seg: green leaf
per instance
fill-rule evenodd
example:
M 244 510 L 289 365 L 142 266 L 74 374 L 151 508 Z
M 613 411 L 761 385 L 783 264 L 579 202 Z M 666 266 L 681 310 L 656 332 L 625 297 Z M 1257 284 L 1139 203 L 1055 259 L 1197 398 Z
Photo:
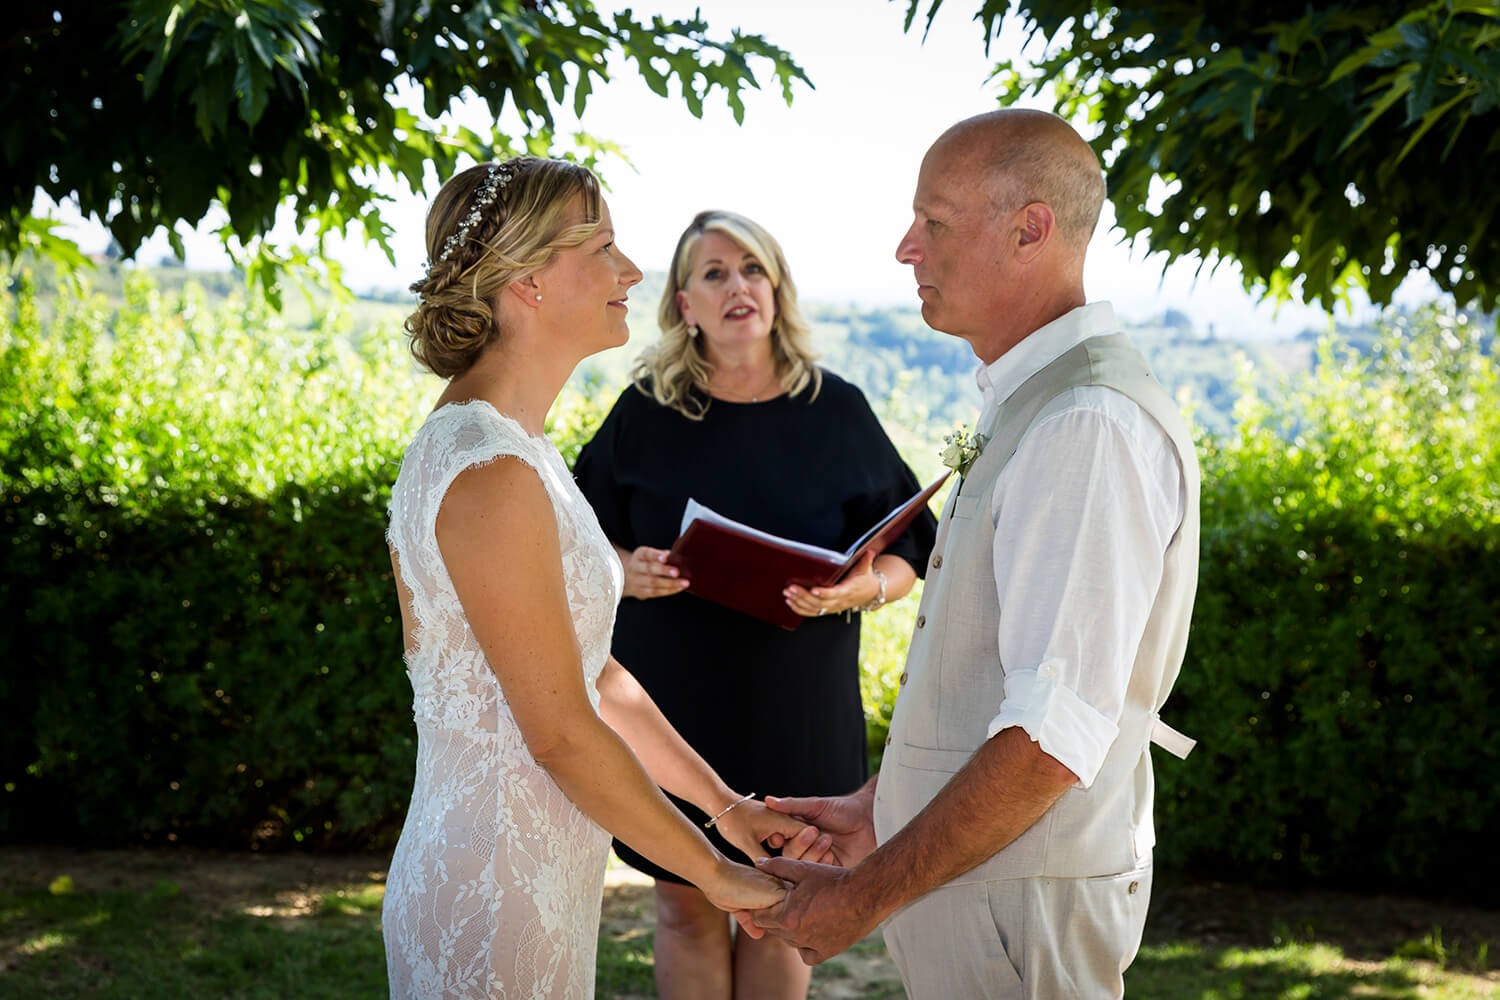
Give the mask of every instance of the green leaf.
M 247 13 L 242 16 L 243 29 L 256 55 L 264 67 L 268 69 L 274 67 L 275 59 L 271 51 L 276 47 L 265 28 L 250 15 L 247 8 Z
M 1374 59 L 1390 50 L 1378 45 L 1373 38 L 1371 44 L 1356 50 L 1340 61 L 1328 75 L 1323 86 L 1329 86 L 1363 68 Z
M 1341 153 L 1348 148 L 1387 110 L 1409 92 L 1416 70 L 1416 66 L 1409 66 L 1402 71 L 1387 78 L 1389 85 L 1384 95 L 1378 99 L 1364 118 L 1344 139 L 1336 151 Z
M 258 122 L 269 101 L 269 96 L 266 92 L 262 76 L 263 71 L 246 59 L 238 65 L 235 72 L 234 84 L 240 118 L 252 127 Z
M 1393 165 L 1399 164 L 1411 151 L 1426 133 L 1454 107 L 1470 95 L 1460 92 L 1440 106 L 1430 109 L 1423 117 L 1418 127 L 1414 129 L 1393 162 Z M 1452 142 L 1447 147 L 1451 149 Z
M 1406 124 L 1410 125 L 1428 111 L 1433 101 L 1439 75 L 1446 70 L 1447 60 L 1443 57 L 1447 30 L 1445 30 L 1423 48 L 1414 48 L 1413 54 L 1420 58 L 1420 67 L 1407 96 L 1406 106 L 1407 110 Z

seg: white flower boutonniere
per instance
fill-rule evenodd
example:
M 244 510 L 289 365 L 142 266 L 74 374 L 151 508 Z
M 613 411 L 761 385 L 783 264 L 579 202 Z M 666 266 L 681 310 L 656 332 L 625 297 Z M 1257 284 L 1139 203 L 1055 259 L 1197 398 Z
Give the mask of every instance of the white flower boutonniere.
M 940 460 L 946 466 L 956 471 L 961 477 L 965 476 L 974 462 L 979 456 L 986 442 L 985 435 L 967 432 L 962 429 L 957 429 L 943 438 L 944 446 L 940 453 Z

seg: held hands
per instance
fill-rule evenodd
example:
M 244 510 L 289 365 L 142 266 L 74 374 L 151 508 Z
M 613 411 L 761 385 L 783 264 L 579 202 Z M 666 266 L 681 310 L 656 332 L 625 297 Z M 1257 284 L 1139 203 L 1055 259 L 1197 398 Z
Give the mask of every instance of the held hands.
M 672 595 L 685 590 L 689 585 L 689 580 L 679 577 L 679 569 L 666 563 L 669 551 L 642 545 L 629 553 L 617 546 L 616 551 L 620 556 L 624 573 L 623 596 L 641 599 L 648 599 Z
M 809 828 L 822 831 L 815 839 L 799 835 L 782 846 L 782 858 L 852 867 L 874 851 L 876 844 L 873 822 L 871 797 L 862 790 L 848 796 L 830 797 L 782 798 L 767 796 L 765 804 L 769 809 L 789 815 L 810 824 Z
M 736 914 L 742 925 L 748 922 L 783 939 L 796 948 L 805 964 L 814 965 L 840 953 L 866 936 L 877 926 L 885 914 L 876 900 L 867 899 L 857 883 L 857 871 L 782 858 L 758 859 L 756 867 L 783 880 L 791 887 L 783 901 L 750 914 Z
M 821 835 L 818 829 L 783 811 L 770 810 L 765 803 L 751 799 L 738 805 L 716 820 L 715 826 L 726 839 L 750 858 L 756 858 L 765 854 L 764 844 L 787 851 L 795 851 L 795 857 L 810 860 L 822 860 L 832 841 L 829 837 L 820 849 L 815 847 Z
M 780 858 L 757 859 L 757 868 L 780 878 L 791 887 L 784 901 L 745 917 L 797 948 L 805 964 L 813 965 L 835 956 L 866 936 L 894 909 L 895 900 L 889 898 L 890 880 L 873 874 L 863 862 L 876 848 L 873 826 L 874 780 L 854 793 L 840 797 L 767 799 L 768 806 L 816 824 L 830 842 L 828 852 L 843 868 L 796 859 L 791 845 Z
M 808 589 L 795 585 L 785 588 L 783 592 L 787 605 L 799 615 L 810 617 L 841 612 L 864 607 L 876 599 L 882 591 L 881 583 L 873 571 L 874 554 L 868 554 L 838 583 L 831 586 Z
M 751 913 L 780 902 L 786 895 L 786 888 L 779 879 L 749 867 L 723 859 L 712 877 L 699 886 L 707 898 L 715 907 L 732 913 L 745 931 L 753 938 L 758 939 L 766 933 L 754 923 Z

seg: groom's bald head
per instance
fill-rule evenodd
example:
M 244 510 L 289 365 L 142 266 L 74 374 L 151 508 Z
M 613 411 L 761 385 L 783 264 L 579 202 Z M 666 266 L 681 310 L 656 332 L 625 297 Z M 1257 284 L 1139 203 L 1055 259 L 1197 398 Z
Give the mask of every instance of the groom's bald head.
M 1006 109 L 974 116 L 951 127 L 933 144 L 928 157 L 939 156 L 953 169 L 972 171 L 985 191 L 997 215 L 1010 213 L 1025 205 L 1038 202 L 1048 204 L 1056 220 L 1058 235 L 1081 255 L 1095 229 L 1106 194 L 1105 182 L 1097 156 L 1084 140 L 1061 118 L 1045 112 L 1022 109 Z

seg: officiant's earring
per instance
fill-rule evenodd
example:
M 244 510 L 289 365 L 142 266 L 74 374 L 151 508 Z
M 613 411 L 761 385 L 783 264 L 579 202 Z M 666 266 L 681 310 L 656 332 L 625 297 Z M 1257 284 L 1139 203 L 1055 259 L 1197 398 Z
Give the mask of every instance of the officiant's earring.
M 689 324 L 687 328 L 687 333 L 690 338 L 696 338 L 699 334 L 699 327 L 695 324 Z

